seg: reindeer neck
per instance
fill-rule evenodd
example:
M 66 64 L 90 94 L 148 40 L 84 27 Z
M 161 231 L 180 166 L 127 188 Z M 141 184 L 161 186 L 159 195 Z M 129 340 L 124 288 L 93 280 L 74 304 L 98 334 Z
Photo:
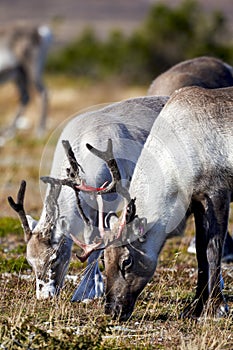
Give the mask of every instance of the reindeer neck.
M 147 219 L 149 229 L 153 227 L 153 230 L 159 233 L 166 233 L 166 235 L 173 231 L 184 217 L 189 205 L 191 194 L 189 190 L 191 181 L 191 174 L 189 173 L 182 175 L 182 168 L 186 165 L 180 162 L 180 173 L 177 165 L 169 151 L 164 148 L 160 141 L 152 138 L 148 145 L 151 150 L 148 150 L 146 157 L 140 158 L 134 173 L 130 188 L 130 193 L 132 197 L 136 197 L 136 203 L 137 213 L 139 217 L 146 217 Z M 145 173 L 144 169 L 149 169 L 150 171 Z M 156 154 L 152 151 L 155 149 L 157 150 Z
M 137 212 L 139 216 L 146 216 L 150 227 L 154 226 L 157 231 L 168 233 L 175 229 L 184 216 L 194 193 L 209 193 L 217 188 L 233 189 L 233 171 L 232 167 L 233 151 L 229 151 L 233 136 L 230 110 L 231 111 L 233 107 L 232 97 L 233 89 L 213 91 L 205 90 L 198 88 L 186 88 L 182 93 L 174 94 L 162 111 L 153 126 L 137 163 L 130 187 L 130 194 L 136 197 Z M 218 116 L 221 110 L 221 124 Z

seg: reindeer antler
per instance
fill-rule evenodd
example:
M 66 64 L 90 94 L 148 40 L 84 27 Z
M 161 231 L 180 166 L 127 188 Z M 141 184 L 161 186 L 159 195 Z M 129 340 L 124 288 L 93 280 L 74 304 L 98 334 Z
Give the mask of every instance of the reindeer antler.
M 106 187 L 101 191 L 101 194 L 110 192 L 111 191 L 115 190 L 117 182 L 121 180 L 121 177 L 119 169 L 116 161 L 114 157 L 113 152 L 112 140 L 108 138 L 108 142 L 106 151 L 101 151 L 97 149 L 91 145 L 87 143 L 86 146 L 91 153 L 92 153 L 106 162 L 108 166 L 112 178 L 112 182 Z
M 111 183 L 106 186 L 107 182 L 106 182 L 100 187 L 96 188 L 88 185 L 80 178 L 79 169 L 80 169 L 84 172 L 81 166 L 76 159 L 73 151 L 69 142 L 64 140 L 62 142 L 65 151 L 71 167 L 67 171 L 67 179 L 55 179 L 51 177 L 42 177 L 41 180 L 54 185 L 65 185 L 71 187 L 75 191 L 77 206 L 80 215 L 86 224 L 89 226 L 91 225 L 89 218 L 87 218 L 81 206 L 79 195 L 80 191 L 82 191 L 96 194 L 99 211 L 99 227 L 100 237 L 99 241 L 91 244 L 87 244 L 79 241 L 75 236 L 71 235 L 76 244 L 82 248 L 84 252 L 79 258 L 83 263 L 88 258 L 93 251 L 103 249 L 111 245 L 116 242 L 120 242 L 124 230 L 127 224 L 129 224 L 135 217 L 136 212 L 135 199 L 131 199 L 128 189 L 121 184 L 121 176 L 115 157 L 114 159 L 112 140 L 109 138 L 106 151 L 101 151 L 89 144 L 86 144 L 88 150 L 98 157 L 105 161 L 107 164 L 112 178 Z M 115 191 L 123 196 L 126 202 L 125 208 L 123 210 L 117 226 L 112 230 L 106 230 L 103 225 L 103 201 L 101 195 L 112 192 Z M 135 228 L 136 236 L 141 235 L 141 231 L 144 232 L 144 229 L 138 232 Z
M 76 196 L 77 207 L 80 214 L 86 224 L 90 224 L 88 219 L 85 215 L 82 209 L 80 202 L 79 196 L 76 188 L 77 184 L 77 181 L 82 184 L 82 180 L 79 175 L 79 168 L 84 172 L 81 166 L 77 161 L 75 157 L 74 153 L 68 140 L 62 140 L 62 144 L 70 164 L 70 168 L 66 169 L 67 171 L 67 177 L 69 178 L 63 179 L 57 179 L 49 176 L 41 177 L 40 179 L 45 183 L 49 183 L 51 186 L 51 188 L 57 185 L 58 186 L 66 185 L 74 189 Z
M 81 248 L 82 248 L 84 252 L 81 256 L 77 255 L 76 255 L 81 262 L 85 262 L 89 256 L 90 256 L 92 252 L 96 250 L 100 250 L 103 249 L 101 245 L 103 244 L 103 240 L 99 240 L 101 241 L 95 243 L 95 242 L 91 244 L 86 244 L 77 239 L 74 235 L 70 234 L 70 235 L 74 242 L 75 243 Z
M 124 210 L 124 214 L 122 216 L 124 219 L 117 230 L 114 230 L 114 232 L 110 231 L 106 231 L 104 228 L 103 221 L 103 202 L 102 197 L 98 194 L 97 198 L 99 217 L 98 219 L 99 223 L 99 229 L 100 235 L 101 237 L 94 242 L 90 244 L 88 244 L 84 243 L 79 240 L 72 234 L 71 233 L 71 237 L 76 244 L 81 248 L 83 249 L 83 251 L 82 255 L 77 255 L 77 256 L 81 262 L 85 262 L 89 256 L 90 256 L 93 251 L 105 249 L 107 247 L 111 245 L 115 242 L 120 239 L 121 235 L 122 232 L 125 226 L 123 223 L 125 221 L 125 217 L 127 208 Z
M 101 189 L 97 189 L 98 194 L 102 194 L 109 193 L 115 191 L 116 191 L 116 185 L 117 187 L 117 192 L 119 193 L 130 202 L 131 198 L 128 191 L 125 187 L 122 186 L 121 181 L 121 175 L 115 158 L 113 154 L 113 150 L 112 139 L 108 139 L 108 142 L 106 151 L 101 151 L 97 149 L 91 145 L 87 143 L 86 146 L 91 153 L 92 153 L 106 162 L 111 175 L 112 179 L 111 183 L 106 187 L 102 187 Z
M 70 168 L 67 168 L 67 175 L 69 179 L 67 182 L 67 179 L 63 180 L 63 184 L 69 186 L 73 188 L 74 186 L 79 190 L 86 192 L 97 192 L 102 190 L 104 188 L 97 188 L 90 186 L 86 185 L 85 181 L 80 177 L 79 172 L 79 168 L 84 173 L 85 173 L 82 167 L 77 161 L 73 151 L 70 144 L 68 140 L 62 140 L 62 143 L 69 162 L 70 164 Z
M 26 186 L 26 181 L 24 180 L 22 180 L 17 196 L 17 202 L 15 202 L 11 196 L 8 197 L 8 201 L 10 205 L 18 214 L 22 223 L 22 224 L 24 231 L 25 237 L 25 241 L 28 242 L 31 237 L 32 233 L 31 229 L 30 229 L 26 215 L 24 208 L 24 201 Z
M 105 230 L 101 238 L 97 241 L 91 244 L 86 244 L 78 240 L 75 236 L 71 234 L 71 237 L 76 244 L 83 249 L 83 253 L 81 256 L 77 255 L 77 256 L 81 262 L 85 262 L 92 252 L 98 250 L 102 250 L 112 245 L 118 245 L 127 244 L 131 242 L 136 239 L 142 239 L 145 234 L 147 222 L 145 218 L 139 219 L 136 215 L 133 221 L 132 221 L 126 225 L 126 220 L 125 220 L 127 213 L 127 208 L 124 209 L 121 219 L 119 218 L 120 223 L 115 227 L 111 230 Z M 130 232 L 130 235 L 128 231 L 128 227 Z
M 71 168 L 67 170 L 69 174 L 69 177 L 74 179 L 77 178 L 78 178 L 81 183 L 81 180 L 79 176 L 79 167 L 84 174 L 84 171 L 80 164 L 77 161 L 73 151 L 70 144 L 68 140 L 62 140 L 62 144 L 63 146 Z
M 107 148 L 104 152 L 97 149 L 89 144 L 86 144 L 87 148 L 95 155 L 103 160 L 107 163 L 112 179 L 111 183 L 107 187 L 102 186 L 99 192 L 97 187 L 95 191 L 97 195 L 97 201 L 99 209 L 99 229 L 101 237 L 100 241 L 95 243 L 89 244 L 82 243 L 73 236 L 72 237 L 75 243 L 81 247 L 85 252 L 80 256 L 77 257 L 83 262 L 88 258 L 93 251 L 98 250 L 104 249 L 111 245 L 115 243 L 120 243 L 126 225 L 132 222 L 136 216 L 136 212 L 135 199 L 131 199 L 129 192 L 127 188 L 122 186 L 121 179 L 121 175 L 116 161 L 114 157 L 113 152 L 112 140 L 110 138 L 108 141 Z M 111 192 L 116 191 L 124 197 L 127 203 L 119 219 L 117 226 L 111 230 L 106 231 L 103 226 L 103 206 L 102 195 Z M 144 233 L 146 224 L 144 218 L 142 219 L 137 218 L 138 228 L 134 222 L 133 224 L 133 231 L 135 234 L 135 236 L 141 237 Z M 126 234 L 127 237 L 127 231 Z
M 56 185 L 61 186 L 65 185 L 71 187 L 75 191 L 77 207 L 80 215 L 86 224 L 90 226 L 90 221 L 86 216 L 81 206 L 79 195 L 79 191 L 82 191 L 92 193 L 92 192 L 96 193 L 100 191 L 105 190 L 105 182 L 102 187 L 97 188 L 87 185 L 84 180 L 80 178 L 79 172 L 79 168 L 84 174 L 84 171 L 82 167 L 77 161 L 71 146 L 68 140 L 62 140 L 62 144 L 64 148 L 67 157 L 71 167 L 66 169 L 67 173 L 67 178 L 63 179 L 58 179 L 48 176 L 43 177 L 39 178 L 45 183 L 49 183 L 52 186 Z

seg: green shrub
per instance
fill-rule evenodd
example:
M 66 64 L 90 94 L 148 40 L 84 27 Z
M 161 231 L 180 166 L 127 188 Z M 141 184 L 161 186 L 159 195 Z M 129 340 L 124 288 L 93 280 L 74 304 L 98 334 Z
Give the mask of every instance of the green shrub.
M 191 0 L 185 0 L 176 7 L 170 7 L 162 3 L 158 3 L 152 6 L 147 17 L 140 27 L 127 37 L 120 31 L 115 31 L 111 32 L 105 41 L 98 39 L 91 28 L 85 29 L 81 36 L 64 48 L 50 56 L 48 63 L 48 69 L 53 72 L 61 72 L 74 75 L 85 76 L 98 79 L 102 79 L 112 75 L 116 75 L 128 81 L 145 82 L 180 61 L 202 55 L 209 55 L 216 56 L 231 63 L 233 60 L 233 47 L 230 43 L 230 32 L 225 18 L 221 12 L 217 11 L 209 13 L 204 12 L 198 2 Z

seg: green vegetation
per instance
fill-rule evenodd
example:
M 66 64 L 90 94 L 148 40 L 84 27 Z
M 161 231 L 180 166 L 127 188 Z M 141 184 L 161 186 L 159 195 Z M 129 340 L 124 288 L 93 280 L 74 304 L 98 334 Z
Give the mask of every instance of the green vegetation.
M 20 223 L 18 219 L 7 217 L 0 217 L 0 244 L 1 242 L 0 249 L 0 274 L 5 273 L 17 273 L 28 270 L 30 268 L 26 260 L 25 256 L 26 246 L 24 242 L 23 235 L 23 231 Z
M 10 233 L 9 232 L 21 235 L 23 231 L 20 223 L 18 219 L 16 219 L 9 217 L 0 217 L 0 237 L 3 237 Z
M 17 258 L 13 257 L 9 257 L 11 258 L 4 256 L 6 257 L 0 258 L 0 273 L 4 273 L 6 272 L 11 273 L 15 272 L 16 273 L 22 272 L 27 270 L 31 268 L 30 267 L 27 262 L 25 257 L 24 256 L 20 256 Z
M 124 81 L 144 83 L 150 81 L 152 76 L 153 77 L 175 64 L 183 60 L 203 55 L 210 55 L 218 57 L 230 63 L 233 63 L 233 46 L 229 29 L 229 25 L 224 16 L 220 11 L 208 13 L 204 12 L 199 3 L 194 0 L 184 0 L 180 5 L 174 8 L 159 2 L 152 7 L 147 17 L 140 27 L 132 33 L 129 37 L 124 35 L 121 31 L 115 31 L 111 32 L 105 41 L 98 39 L 91 28 L 87 28 L 80 37 L 66 47 L 60 50 L 60 52 L 50 56 L 48 66 L 49 71 L 54 72 L 69 73 L 73 75 L 86 76 L 97 79 L 102 79 L 112 75 L 116 75 Z

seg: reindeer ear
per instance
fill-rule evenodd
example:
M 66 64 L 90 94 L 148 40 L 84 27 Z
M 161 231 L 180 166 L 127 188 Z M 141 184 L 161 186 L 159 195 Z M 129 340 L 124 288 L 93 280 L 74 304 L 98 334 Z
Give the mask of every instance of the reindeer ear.
M 39 221 L 37 221 L 30 216 L 31 215 L 26 215 L 30 229 L 32 232 L 33 230 L 36 226 L 38 222 Z
M 138 237 L 139 242 L 143 243 L 146 239 L 146 235 L 147 221 L 145 217 L 141 218 L 135 217 L 132 224 L 133 233 L 135 237 Z

